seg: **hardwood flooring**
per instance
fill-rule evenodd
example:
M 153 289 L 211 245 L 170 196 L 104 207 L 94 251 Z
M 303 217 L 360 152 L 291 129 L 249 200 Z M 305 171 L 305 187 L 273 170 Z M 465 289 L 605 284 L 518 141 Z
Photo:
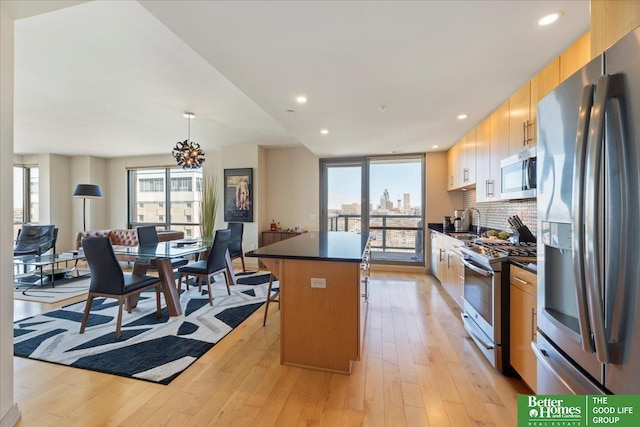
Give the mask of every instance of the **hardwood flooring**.
M 18 426 L 206 426 L 360 426 L 499 426 L 511 427 L 516 425 L 516 395 L 530 392 L 519 379 L 506 377 L 494 370 L 475 347 L 462 327 L 458 310 L 433 276 L 421 274 L 378 272 L 372 273 L 364 347 L 361 361 L 355 362 L 350 376 L 283 366 L 279 362 L 279 312 L 276 304 L 271 305 L 266 328 L 262 326 L 263 310 L 259 310 L 167 386 L 15 357 L 15 398 L 23 414 Z M 20 319 L 35 313 L 56 308 L 51 305 L 15 301 L 15 318 Z

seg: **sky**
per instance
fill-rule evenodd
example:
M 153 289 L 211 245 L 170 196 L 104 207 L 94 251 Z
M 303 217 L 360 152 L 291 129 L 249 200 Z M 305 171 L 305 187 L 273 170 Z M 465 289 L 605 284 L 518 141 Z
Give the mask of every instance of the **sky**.
M 370 202 L 374 208 L 379 204 L 380 198 L 387 188 L 389 192 L 390 199 L 396 207 L 398 198 L 403 200 L 403 193 L 409 193 L 411 206 L 421 206 L 421 190 L 422 186 L 421 165 L 418 161 L 414 163 L 371 163 L 370 183 Z M 339 209 L 342 204 L 360 203 L 361 167 L 353 167 L 333 167 L 329 169 L 328 179 L 329 197 L 329 209 Z

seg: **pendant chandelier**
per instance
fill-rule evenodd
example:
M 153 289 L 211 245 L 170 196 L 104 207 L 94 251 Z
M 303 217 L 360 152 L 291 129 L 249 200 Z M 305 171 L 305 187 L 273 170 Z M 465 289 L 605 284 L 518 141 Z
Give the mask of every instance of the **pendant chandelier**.
M 188 119 L 188 138 L 184 141 L 178 141 L 172 152 L 172 154 L 178 165 L 185 169 L 193 169 L 200 168 L 205 160 L 204 153 L 200 147 L 200 145 L 190 140 L 190 120 L 196 116 L 190 112 L 186 112 L 182 115 Z

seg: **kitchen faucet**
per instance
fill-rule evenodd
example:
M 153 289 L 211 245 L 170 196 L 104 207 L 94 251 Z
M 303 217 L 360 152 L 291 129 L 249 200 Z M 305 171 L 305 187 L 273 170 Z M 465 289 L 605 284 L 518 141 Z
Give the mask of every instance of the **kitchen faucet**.
M 479 236 L 481 235 L 481 215 L 480 211 L 476 208 L 475 207 L 471 207 L 468 209 L 474 211 L 477 213 L 478 217 L 477 232 L 476 234 Z

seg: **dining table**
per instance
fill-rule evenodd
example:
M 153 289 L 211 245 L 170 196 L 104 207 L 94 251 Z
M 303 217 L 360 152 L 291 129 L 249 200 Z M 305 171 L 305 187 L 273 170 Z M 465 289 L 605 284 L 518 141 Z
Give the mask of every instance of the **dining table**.
M 174 240 L 147 245 L 114 247 L 114 253 L 120 255 L 128 255 L 135 258 L 132 274 L 146 274 L 148 269 L 152 265 L 156 266 L 169 316 L 180 316 L 182 312 L 178 290 L 171 262 L 173 258 L 193 257 L 197 258 L 208 252 L 214 239 L 184 239 L 182 240 Z M 229 252 L 227 251 L 226 258 L 227 274 L 231 284 L 235 284 L 236 280 Z M 136 307 L 138 300 L 138 294 L 129 298 L 127 302 L 127 309 Z

